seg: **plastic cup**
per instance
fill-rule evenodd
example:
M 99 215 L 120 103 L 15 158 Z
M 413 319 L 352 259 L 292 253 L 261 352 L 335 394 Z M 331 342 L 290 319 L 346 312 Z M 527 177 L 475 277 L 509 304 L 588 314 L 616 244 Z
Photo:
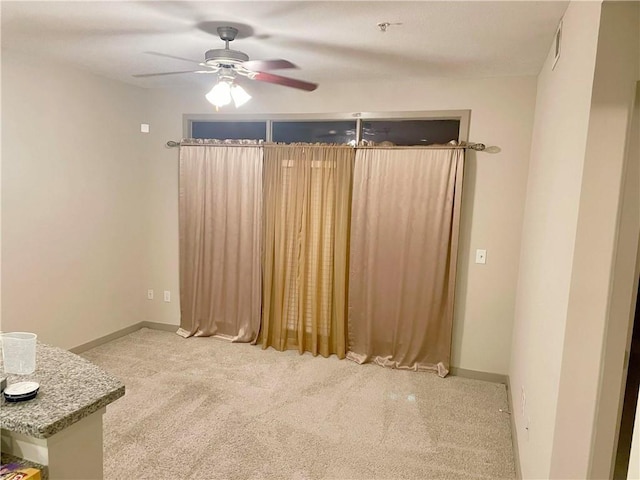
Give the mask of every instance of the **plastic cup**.
M 37 335 L 33 333 L 25 332 L 0 333 L 0 338 L 2 342 L 2 355 L 5 374 L 13 374 L 26 375 L 34 372 L 36 365 L 36 345 Z

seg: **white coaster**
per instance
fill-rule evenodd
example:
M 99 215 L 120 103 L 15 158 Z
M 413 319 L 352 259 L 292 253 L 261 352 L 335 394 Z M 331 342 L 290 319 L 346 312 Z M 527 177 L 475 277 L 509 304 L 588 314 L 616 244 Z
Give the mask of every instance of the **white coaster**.
M 4 396 L 7 401 L 18 401 L 27 400 L 35 398 L 39 388 L 39 384 L 36 382 L 18 382 L 7 386 L 4 391 Z

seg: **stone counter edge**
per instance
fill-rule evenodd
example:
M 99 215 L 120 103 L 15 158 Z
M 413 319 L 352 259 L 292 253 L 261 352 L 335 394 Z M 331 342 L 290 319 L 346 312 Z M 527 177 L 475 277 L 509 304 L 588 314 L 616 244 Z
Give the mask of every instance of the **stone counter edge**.
M 108 393 L 94 402 L 50 424 L 42 426 L 33 425 L 23 422 L 15 422 L 5 421 L 2 427 L 3 430 L 19 433 L 35 438 L 46 439 L 67 428 L 75 423 L 92 414 L 125 395 L 125 386 L 122 385 L 118 388 Z

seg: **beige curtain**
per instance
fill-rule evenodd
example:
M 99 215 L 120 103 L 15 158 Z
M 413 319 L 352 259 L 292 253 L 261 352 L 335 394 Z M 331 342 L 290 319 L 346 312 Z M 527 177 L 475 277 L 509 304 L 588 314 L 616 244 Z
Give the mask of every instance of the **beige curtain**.
M 278 350 L 297 349 L 300 353 L 307 351 L 325 356 L 336 354 L 343 359 L 346 353 L 346 309 L 350 192 L 354 155 L 353 149 L 347 146 L 271 145 L 264 148 L 264 243 L 263 308 L 260 342 L 264 349 L 271 345 Z
M 459 222 L 464 153 L 462 149 L 362 149 L 357 152 L 354 174 L 349 285 L 349 347 L 348 358 L 361 363 L 372 361 L 384 366 L 417 370 L 436 370 L 440 376 L 445 376 L 449 370 Z
M 181 319 L 178 334 L 185 336 L 220 336 L 235 341 L 247 342 L 255 340 L 259 330 L 261 302 L 261 267 L 262 157 L 261 148 L 244 146 L 182 146 L 180 150 L 179 224 L 180 256 L 180 283 Z

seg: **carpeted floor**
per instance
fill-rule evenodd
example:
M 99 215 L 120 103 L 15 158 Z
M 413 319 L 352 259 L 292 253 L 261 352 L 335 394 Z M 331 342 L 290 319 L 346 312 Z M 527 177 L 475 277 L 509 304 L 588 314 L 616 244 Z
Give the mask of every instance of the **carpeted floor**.
M 453 377 L 442 379 L 431 373 L 392 370 L 373 365 L 358 365 L 349 361 L 283 352 L 211 338 L 184 339 L 170 332 L 143 329 L 82 354 L 125 382 L 127 395 L 109 406 L 105 417 L 105 478 L 194 479 L 433 479 L 456 478 L 491 479 L 515 477 L 509 415 L 498 410 L 507 408 L 505 385 Z

